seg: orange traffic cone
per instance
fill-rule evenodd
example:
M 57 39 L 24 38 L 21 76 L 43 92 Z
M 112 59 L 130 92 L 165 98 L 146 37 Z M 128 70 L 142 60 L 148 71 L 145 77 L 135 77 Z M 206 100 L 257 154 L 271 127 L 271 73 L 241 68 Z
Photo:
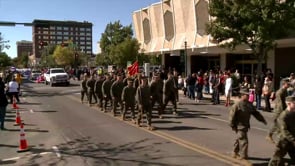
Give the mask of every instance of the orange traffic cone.
M 13 97 L 13 109 L 19 109 L 19 108 L 16 103 L 16 99 L 17 98 Z
M 26 140 L 25 137 L 24 127 L 22 123 L 21 122 L 20 129 L 20 141 L 19 150 L 16 152 L 22 152 L 29 151 L 29 148 Z
M 15 126 L 21 125 L 21 118 L 20 113 L 18 109 L 16 109 L 16 115 L 14 127 Z

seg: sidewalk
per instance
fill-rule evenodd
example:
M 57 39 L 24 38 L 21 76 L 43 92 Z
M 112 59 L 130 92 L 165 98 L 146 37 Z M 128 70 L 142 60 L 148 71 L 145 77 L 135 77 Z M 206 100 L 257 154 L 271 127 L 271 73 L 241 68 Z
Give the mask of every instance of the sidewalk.
M 239 97 L 237 96 L 231 96 L 231 103 L 234 103 L 239 100 Z M 211 97 L 211 94 L 207 94 L 203 93 L 203 97 L 206 99 L 211 99 L 212 95 Z M 226 101 L 226 97 L 223 95 L 220 96 L 220 101 L 224 102 Z M 261 103 L 261 107 L 264 107 L 265 105 L 265 101 L 263 97 L 262 96 Z M 270 100 L 271 106 L 271 108 L 274 108 L 275 103 L 273 102 L 275 101 Z M 183 95 L 184 97 L 184 94 L 182 90 L 177 91 L 179 92 L 179 95 Z M 256 105 L 256 102 L 252 103 L 255 105 Z M 186 99 L 188 99 L 187 97 Z

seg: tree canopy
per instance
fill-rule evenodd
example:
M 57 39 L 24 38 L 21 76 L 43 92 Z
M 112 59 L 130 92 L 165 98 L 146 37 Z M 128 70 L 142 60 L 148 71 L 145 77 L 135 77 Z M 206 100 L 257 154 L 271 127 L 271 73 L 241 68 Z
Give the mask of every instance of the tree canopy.
M 252 50 L 253 54 L 257 57 L 258 63 L 258 72 L 261 73 L 262 67 L 262 62 L 266 57 L 268 51 L 276 46 L 276 40 L 288 36 L 294 26 L 295 13 L 294 0 L 286 0 L 282 1 L 278 0 L 211 0 L 209 6 L 209 13 L 212 17 L 212 18 L 207 27 L 207 31 L 220 45 L 234 50 L 237 45 L 244 44 L 248 45 Z

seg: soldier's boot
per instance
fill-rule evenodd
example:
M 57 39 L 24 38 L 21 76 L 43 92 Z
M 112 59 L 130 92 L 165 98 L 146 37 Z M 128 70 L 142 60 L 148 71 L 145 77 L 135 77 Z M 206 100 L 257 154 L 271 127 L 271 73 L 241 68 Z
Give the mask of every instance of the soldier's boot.
M 125 115 L 124 112 L 121 116 L 121 118 L 124 122 L 126 119 L 125 120 Z
M 137 118 L 136 125 L 139 127 L 141 127 L 141 122 L 140 121 L 142 120 L 138 119 Z
M 104 113 L 108 112 L 107 111 L 105 106 L 104 108 L 102 108 Z
M 273 139 L 271 134 L 267 135 L 265 139 L 271 143 L 275 144 L 275 141 Z

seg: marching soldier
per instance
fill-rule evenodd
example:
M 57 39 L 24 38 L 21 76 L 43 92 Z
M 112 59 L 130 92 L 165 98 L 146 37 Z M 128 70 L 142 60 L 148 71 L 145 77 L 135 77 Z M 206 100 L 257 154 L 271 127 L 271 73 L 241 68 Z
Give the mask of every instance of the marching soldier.
M 177 114 L 177 107 L 176 96 L 175 91 L 176 85 L 174 81 L 172 73 L 169 73 L 168 75 L 168 79 L 166 81 L 164 85 L 164 104 L 163 109 L 164 111 L 169 101 L 171 101 L 173 105 L 173 114 Z
M 295 111 L 295 96 L 289 96 L 286 98 L 287 106 L 286 110 L 281 113 L 277 119 L 277 124 L 279 127 L 278 132 L 279 136 L 279 140 L 276 145 L 275 151 L 268 165 L 271 166 L 281 166 L 285 165 L 283 161 L 283 157 L 288 153 L 294 165 L 295 161 Z
M 235 158 L 238 158 L 248 163 L 247 159 L 248 157 L 248 138 L 247 133 L 250 127 L 250 118 L 252 114 L 258 121 L 265 123 L 263 124 L 267 123 L 264 118 L 255 108 L 248 100 L 249 96 L 249 92 L 245 90 L 241 90 L 240 92 L 241 96 L 240 100 L 235 103 L 232 107 L 230 111 L 229 118 L 230 125 L 233 131 L 235 131 L 237 135 L 237 137 L 234 144 L 233 154 L 231 155 Z
M 136 94 L 138 106 L 138 111 L 137 124 L 140 128 L 141 124 L 140 125 L 143 114 L 146 114 L 148 126 L 149 131 L 150 130 L 154 130 L 154 127 L 152 127 L 152 117 L 151 104 L 150 100 L 151 96 L 150 87 L 149 88 L 147 77 L 142 77 L 141 80 L 141 84 L 138 88 Z
M 151 108 L 153 108 L 156 102 L 159 104 L 158 109 L 158 114 L 160 119 L 164 118 L 162 117 L 163 109 L 163 82 L 160 78 L 159 75 L 154 75 L 153 81 L 152 81 L 150 86 L 152 99 L 151 102 Z
M 83 76 L 83 79 L 80 85 L 81 89 L 81 103 L 83 103 L 84 97 L 86 95 L 88 101 L 89 101 L 88 96 L 86 82 L 87 84 L 87 77 L 88 79 L 86 72 Z
M 100 75 L 102 74 L 98 75 L 98 79 L 96 80 L 94 89 L 96 97 L 97 97 L 98 103 L 98 107 L 100 107 L 102 112 L 103 110 L 103 99 L 104 99 L 102 91 L 102 85 L 104 81 L 104 79 L 102 75 Z
M 173 72 L 173 79 L 175 87 L 174 86 L 175 91 L 174 89 L 176 97 L 176 101 L 179 102 L 179 98 L 178 87 L 179 87 L 178 82 L 178 73 L 175 69 Z
M 96 103 L 97 103 L 97 99 L 94 92 L 94 88 L 96 80 L 95 81 L 94 75 L 91 75 L 89 79 L 90 80 L 87 80 L 86 84 L 88 92 L 88 98 L 89 100 L 88 103 L 90 107 L 92 103 L 92 97 L 94 98 L 95 102 Z
M 136 90 L 133 86 L 133 80 L 130 78 L 128 78 L 127 82 L 127 86 L 125 86 L 122 92 L 122 101 L 124 105 L 123 113 L 122 118 L 124 120 L 125 120 L 125 116 L 128 109 L 130 108 L 131 112 L 131 117 L 133 122 L 135 122 L 135 113 L 134 109 L 135 105 L 135 100 Z
M 116 115 L 116 111 L 118 104 L 119 104 L 121 108 L 121 112 L 122 112 L 123 106 L 121 98 L 122 97 L 122 93 L 124 86 L 123 79 L 122 75 L 117 75 L 117 80 L 112 84 L 111 89 L 111 95 L 113 103 L 113 109 L 112 111 L 114 116 Z
M 274 112 L 274 121 L 273 125 L 266 138 L 268 140 L 273 143 L 274 143 L 274 141 L 272 137 L 272 135 L 276 132 L 278 128 L 277 123 L 277 119 L 282 111 L 286 109 L 287 106 L 285 101 L 288 94 L 287 90 L 289 86 L 289 79 L 288 81 L 287 79 L 282 81 L 282 86 L 276 93 L 275 105 Z
M 104 76 L 106 77 L 105 80 L 102 85 L 102 91 L 104 99 L 104 103 L 103 108 L 104 112 L 106 112 L 107 105 L 109 101 L 112 101 L 110 91 L 112 84 L 111 79 L 110 81 L 110 76 L 111 75 L 107 74 Z

